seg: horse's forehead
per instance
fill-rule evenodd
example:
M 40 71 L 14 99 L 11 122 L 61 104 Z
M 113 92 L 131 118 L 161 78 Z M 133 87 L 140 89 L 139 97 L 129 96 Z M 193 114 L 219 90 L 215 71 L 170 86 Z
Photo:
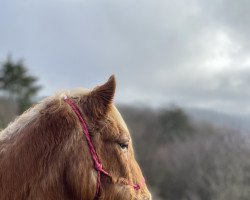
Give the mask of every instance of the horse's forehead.
M 111 113 L 114 119 L 121 129 L 128 133 L 129 132 L 126 124 L 120 113 L 117 108 L 113 105 L 111 107 Z

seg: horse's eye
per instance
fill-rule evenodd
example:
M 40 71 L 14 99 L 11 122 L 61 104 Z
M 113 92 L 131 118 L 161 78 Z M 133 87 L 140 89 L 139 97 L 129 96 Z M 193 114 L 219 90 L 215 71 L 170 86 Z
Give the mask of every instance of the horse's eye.
M 128 144 L 126 143 L 119 143 L 119 146 L 123 149 L 127 149 L 128 148 Z

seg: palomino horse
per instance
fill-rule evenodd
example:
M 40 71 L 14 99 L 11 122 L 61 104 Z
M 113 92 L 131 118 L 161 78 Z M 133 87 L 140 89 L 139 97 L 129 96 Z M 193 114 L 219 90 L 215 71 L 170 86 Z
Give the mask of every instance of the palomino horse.
M 95 199 L 116 200 L 147 200 L 151 199 L 150 194 L 144 182 L 143 176 L 134 156 L 131 138 L 127 127 L 118 111 L 112 102 L 116 85 L 114 76 L 111 76 L 109 80 L 103 85 L 97 87 L 92 90 L 86 90 L 80 89 L 66 92 L 46 99 L 27 111 L 19 117 L 4 130 L 0 134 L 0 200 L 91 200 Z

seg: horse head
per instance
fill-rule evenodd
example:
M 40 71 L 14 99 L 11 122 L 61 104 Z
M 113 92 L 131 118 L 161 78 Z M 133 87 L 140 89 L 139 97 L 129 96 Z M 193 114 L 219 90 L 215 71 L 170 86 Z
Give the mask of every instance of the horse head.
M 122 117 L 113 102 L 115 91 L 116 83 L 113 75 L 106 83 L 91 90 L 80 89 L 64 92 L 53 97 L 49 97 L 33 108 L 29 110 L 22 115 L 4 130 L 0 135 L 0 185 L 4 185 L 0 189 L 0 199 L 76 199 L 87 200 L 94 199 L 117 200 L 121 199 L 128 200 L 149 200 L 151 197 L 146 185 L 140 168 L 135 158 L 131 137 L 128 129 Z M 71 105 L 64 98 L 70 99 Z M 73 104 L 78 111 L 78 115 L 74 109 Z M 86 136 L 86 131 L 89 136 L 89 142 Z

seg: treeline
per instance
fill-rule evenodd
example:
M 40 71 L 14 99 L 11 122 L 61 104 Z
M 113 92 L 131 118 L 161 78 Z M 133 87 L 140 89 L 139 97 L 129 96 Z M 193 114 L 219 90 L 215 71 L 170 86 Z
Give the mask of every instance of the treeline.
M 129 127 L 135 142 L 134 146 L 136 150 L 138 160 L 143 170 L 149 185 L 150 185 L 156 199 L 173 200 L 249 200 L 250 196 L 250 153 L 249 136 L 238 134 L 237 130 L 215 127 L 208 123 L 202 122 L 193 122 L 191 118 L 181 109 L 174 106 L 162 109 L 154 110 L 147 108 L 139 108 L 127 106 L 120 106 L 120 109 Z

